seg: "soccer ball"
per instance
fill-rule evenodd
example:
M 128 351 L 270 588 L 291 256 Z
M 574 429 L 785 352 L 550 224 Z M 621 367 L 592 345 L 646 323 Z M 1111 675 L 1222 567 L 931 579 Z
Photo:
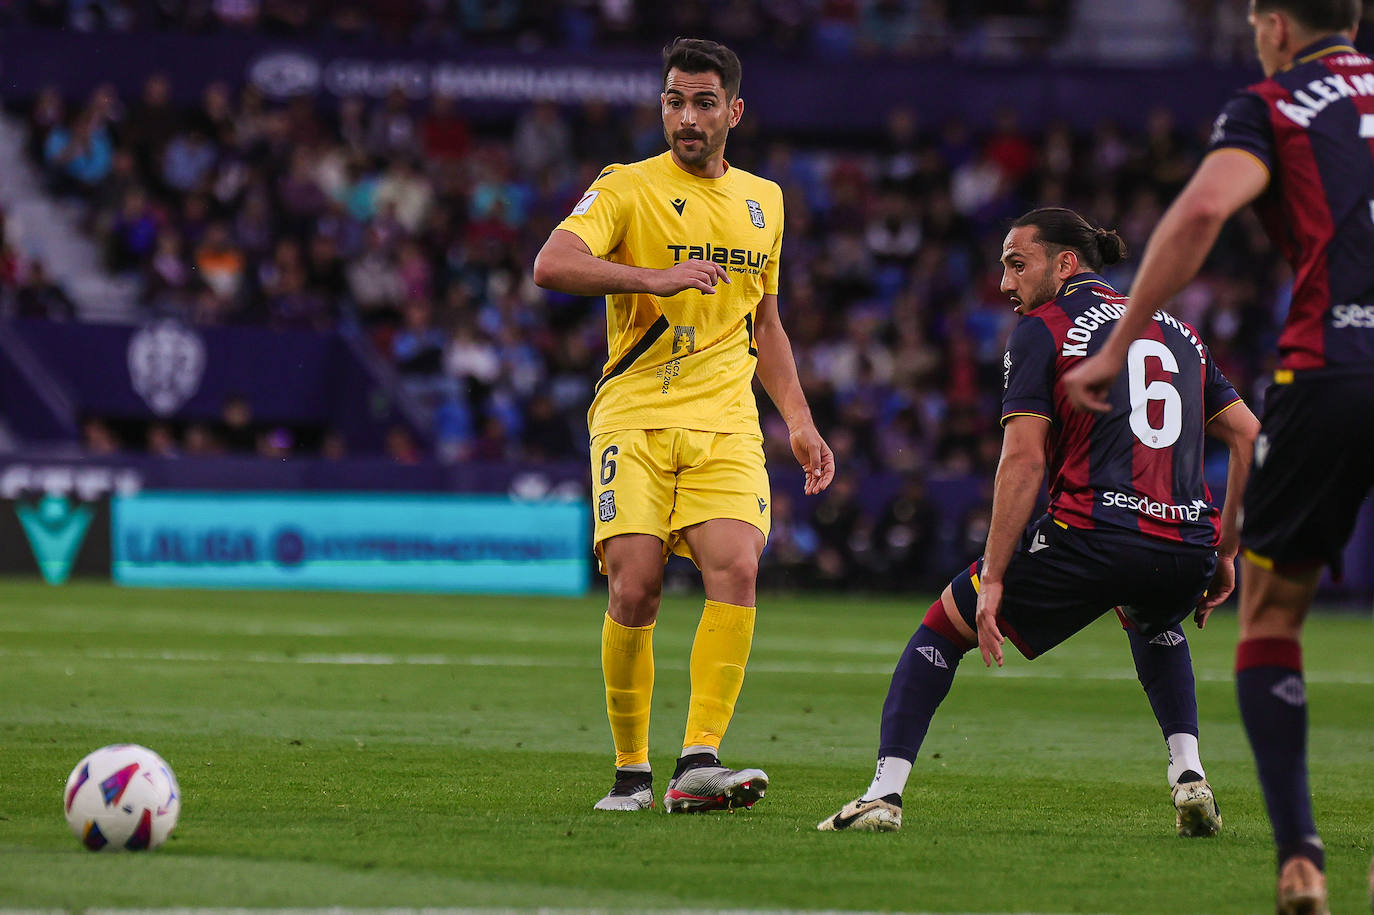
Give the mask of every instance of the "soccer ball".
M 64 797 L 65 817 L 75 836 L 90 850 L 150 850 L 162 844 L 176 825 L 180 808 L 180 790 L 173 772 L 162 758 L 147 748 L 131 744 L 105 746 L 94 751 L 78 763 L 67 780 Z

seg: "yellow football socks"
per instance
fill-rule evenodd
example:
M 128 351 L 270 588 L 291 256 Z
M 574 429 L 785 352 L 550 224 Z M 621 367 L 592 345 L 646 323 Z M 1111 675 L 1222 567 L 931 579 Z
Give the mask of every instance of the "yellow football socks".
M 643 627 L 626 627 L 616 622 L 607 614 L 604 621 L 602 637 L 602 665 L 606 691 L 607 711 L 615 748 L 617 767 L 648 764 L 648 747 L 650 712 L 654 680 L 654 664 L 652 646 L 653 624 Z
M 684 747 L 710 747 L 718 749 L 732 716 L 741 687 L 752 642 L 756 609 L 707 599 L 695 637 L 689 665 L 691 690 Z

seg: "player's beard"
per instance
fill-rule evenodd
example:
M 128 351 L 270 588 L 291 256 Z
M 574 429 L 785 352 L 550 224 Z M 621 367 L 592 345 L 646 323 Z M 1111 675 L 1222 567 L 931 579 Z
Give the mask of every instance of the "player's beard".
M 699 167 L 704 165 L 723 148 L 729 130 L 723 130 L 718 138 L 714 138 L 708 133 L 698 130 L 690 131 L 690 135 L 699 140 L 695 150 L 688 150 L 681 145 L 680 136 L 683 130 L 670 136 L 665 128 L 665 137 L 680 161 L 688 165 Z
M 1021 313 L 1027 313 L 1040 307 L 1056 297 L 1059 287 L 1052 274 L 1047 272 L 1044 280 L 1027 298 L 1023 299 L 1024 306 Z

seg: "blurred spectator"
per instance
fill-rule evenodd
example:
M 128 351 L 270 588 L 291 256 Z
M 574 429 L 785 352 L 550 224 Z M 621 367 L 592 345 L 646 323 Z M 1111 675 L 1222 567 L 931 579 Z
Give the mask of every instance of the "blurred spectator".
M 216 161 L 217 153 L 207 136 L 197 128 L 173 136 L 166 145 L 162 157 L 162 183 L 174 191 L 183 193 L 201 188 Z
M 223 453 L 224 448 L 211 426 L 205 423 L 191 423 L 186 428 L 183 439 L 183 453 L 189 456 L 215 456 Z
M 252 454 L 257 448 L 257 439 L 253 424 L 253 411 L 250 402 L 242 395 L 233 395 L 226 399 L 221 412 L 221 419 L 216 437 L 228 452 L 235 454 Z M 192 451 L 188 443 L 187 452 Z
M 392 340 L 392 359 L 401 373 L 419 375 L 437 375 L 441 373 L 445 336 L 433 323 L 433 308 L 430 302 L 423 298 L 413 298 L 402 307 L 403 324 Z
M 98 119 L 94 112 L 87 110 L 76 116 L 70 127 L 59 124 L 50 130 L 44 143 L 44 154 L 52 184 L 55 191 L 78 193 L 95 189 L 110 174 L 113 158 L 113 146 L 108 130 Z
M 44 159 L 48 136 L 51 132 L 65 124 L 66 116 L 66 106 L 59 90 L 52 85 L 41 90 L 30 107 L 27 123 L 28 134 L 27 141 L 28 154 L 32 160 L 37 161 Z
M 75 314 L 75 306 L 59 286 L 51 282 L 41 261 L 32 261 L 26 275 L 20 283 L 15 296 L 15 311 L 20 317 L 45 318 L 52 320 L 71 320 Z
M 130 114 L 126 139 L 133 149 L 143 173 L 149 175 L 159 174 L 165 148 L 180 127 L 180 118 L 172 103 L 170 81 L 165 74 L 154 74 L 145 81 L 141 98 L 133 107 Z
M 767 548 L 760 560 L 759 586 L 763 588 L 803 591 L 813 586 L 815 577 L 816 556 L 820 546 L 820 539 L 810 524 L 798 516 L 792 496 L 786 492 L 775 489 L 772 494 L 771 515 L 771 529 Z
M 121 449 L 121 443 L 105 421 L 97 418 L 87 418 L 82 425 L 82 444 L 85 451 L 90 454 L 100 456 L 106 456 L 118 453 Z
M 180 449 L 172 429 L 167 422 L 153 422 L 148 424 L 146 431 L 145 452 L 151 456 L 165 458 L 174 458 L 180 456 Z
M 373 204 L 380 210 L 390 207 L 394 213 L 395 218 L 406 231 L 412 235 L 418 232 L 425 220 L 433 200 L 433 191 L 430 182 L 408 157 L 401 157 L 394 160 L 391 166 L 377 184 Z
M 422 123 L 422 136 L 423 150 L 427 158 L 432 161 L 460 160 L 467 155 L 471 142 L 469 125 L 458 113 L 456 103 L 446 95 L 436 94 L 431 103 L 430 111 Z
M 551 397 L 546 392 L 535 393 L 529 402 L 522 439 L 524 457 L 530 460 L 553 460 L 575 453 L 577 445 L 568 417 L 559 414 Z
M 125 191 L 119 210 L 112 223 L 106 245 L 106 259 L 110 268 L 117 271 L 131 270 L 140 267 L 153 252 L 158 234 L 159 224 L 158 214 L 147 194 L 141 187 L 135 186 Z
M 223 223 L 217 222 L 210 225 L 203 242 L 198 248 L 195 255 L 195 265 L 201 280 L 216 296 L 225 301 L 232 300 L 238 294 L 246 268 L 246 260 L 243 253 L 233 241 L 227 227 Z
M 419 462 L 423 456 L 409 429 L 403 425 L 394 425 L 387 431 L 385 442 L 386 455 L 399 464 L 414 464 Z
M 261 457 L 275 459 L 285 459 L 292 455 L 294 441 L 291 431 L 283 427 L 274 427 L 262 431 L 257 435 L 256 454 Z
M 556 106 L 546 101 L 530 106 L 517 122 L 512 140 L 515 161 L 525 175 L 530 176 L 556 170 L 568 170 L 571 165 L 573 149 L 571 131 Z
M 401 89 L 396 88 L 389 93 L 383 106 L 375 110 L 368 124 L 367 147 L 372 154 L 386 156 L 409 156 L 419 152 L 419 133 L 415 118 L 411 112 L 409 102 Z

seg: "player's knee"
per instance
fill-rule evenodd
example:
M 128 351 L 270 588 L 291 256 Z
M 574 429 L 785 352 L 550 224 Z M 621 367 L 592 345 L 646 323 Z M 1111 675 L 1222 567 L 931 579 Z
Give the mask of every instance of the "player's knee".
M 631 576 L 616 576 L 611 579 L 609 585 L 609 612 L 612 619 L 624 626 L 647 626 L 656 619 L 661 599 L 661 589 L 658 583 Z
M 711 581 L 715 590 L 738 595 L 754 593 L 758 571 L 758 559 L 751 554 L 742 553 L 712 563 L 710 567 L 703 569 L 703 575 Z
M 1244 639 L 1259 638 L 1300 639 L 1305 614 L 1301 608 L 1294 608 L 1282 604 L 1262 602 L 1248 607 L 1242 607 L 1239 622 L 1239 638 Z

